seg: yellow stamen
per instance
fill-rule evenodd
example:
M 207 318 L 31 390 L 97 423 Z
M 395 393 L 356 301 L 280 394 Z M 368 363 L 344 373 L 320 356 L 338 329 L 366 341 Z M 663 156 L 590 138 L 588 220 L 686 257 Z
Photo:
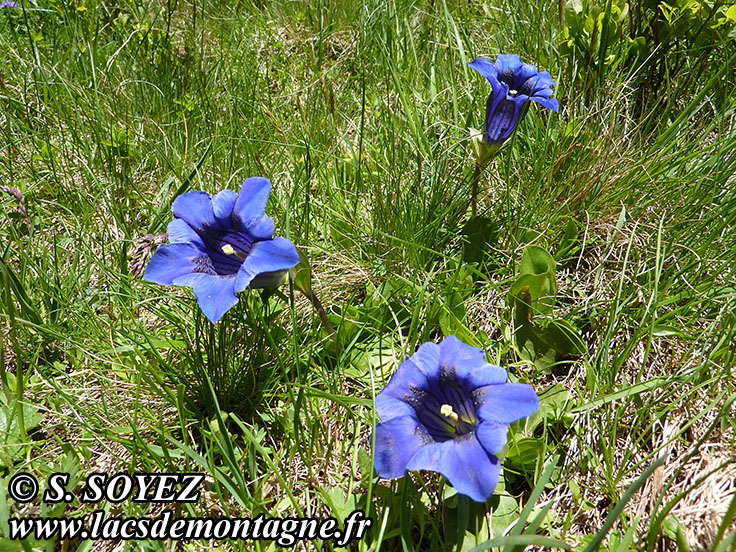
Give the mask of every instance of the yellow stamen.
M 447 404 L 443 404 L 440 409 L 440 413 L 444 416 L 451 419 L 454 423 L 459 423 L 460 419 L 457 413 L 453 409 L 451 405 Z
M 226 255 L 235 255 L 242 260 L 245 260 L 246 256 L 246 255 L 242 253 L 235 250 L 231 244 L 224 244 L 221 249 Z
M 510 89 L 508 93 L 512 95 L 515 96 L 518 94 L 518 91 L 514 89 Z

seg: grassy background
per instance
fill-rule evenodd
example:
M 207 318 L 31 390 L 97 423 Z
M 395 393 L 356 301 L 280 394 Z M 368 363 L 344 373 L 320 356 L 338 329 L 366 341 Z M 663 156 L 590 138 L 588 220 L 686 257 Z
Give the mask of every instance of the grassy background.
M 620 63 L 591 78 L 585 65 L 559 51 L 563 31 L 556 2 L 345 1 L 209 2 L 128 0 L 119 4 L 52 0 L 0 11 L 0 183 L 23 194 L 0 193 L 2 368 L 0 466 L 5 482 L 16 472 L 72 472 L 77 483 L 94 471 L 206 472 L 208 488 L 198 504 L 178 507 L 179 515 L 344 515 L 362 507 L 376 522 L 356 550 L 468 550 L 502 534 L 514 521 L 513 538 L 488 543 L 511 550 L 545 545 L 535 534 L 559 539 L 578 551 L 600 543 L 606 550 L 726 550 L 734 516 L 734 334 L 736 330 L 736 148 L 733 41 L 678 45 L 657 87 L 619 53 Z M 511 435 L 503 483 L 487 508 L 459 500 L 438 476 L 422 473 L 392 482 L 379 481 L 371 468 L 372 400 L 401 360 L 423 343 L 453 333 L 482 348 L 516 380 L 530 383 L 548 399 L 537 425 L 518 423 Z M 312 305 L 288 286 L 264 304 L 257 294 L 243 294 L 243 333 L 208 332 L 189 290 L 158 287 L 139 278 L 147 253 L 162 241 L 174 195 L 194 188 L 214 193 L 257 174 L 274 182 L 269 207 L 278 231 L 308 252 L 315 289 L 337 330 L 337 346 L 322 328 Z M 473 163 L 468 127 L 481 127 L 489 84 L 467 67 L 468 60 L 513 52 L 551 72 L 558 82 L 559 115 L 533 108 L 511 143 L 481 176 L 481 213 L 494 222 L 478 263 L 464 262 L 462 228 L 467 220 Z M 512 314 L 507 296 L 525 245 L 545 246 L 557 261 L 558 302 L 554 316 L 573 322 L 585 340 L 585 352 L 543 370 L 523 360 L 511 344 Z M 88 515 L 90 505 L 19 505 L 0 492 L 0 530 L 6 536 L 9 515 Z M 3 542 L 2 550 L 103 550 L 117 547 L 112 542 Z M 224 357 L 209 364 L 221 402 L 213 402 L 194 342 L 198 330 Z M 105 506 L 111 516 L 157 515 L 161 506 L 128 502 Z M 130 549 L 201 549 L 209 543 L 128 543 Z M 229 543 L 234 549 L 274 550 L 275 544 Z M 665 460 L 653 473 L 644 471 L 661 455 Z

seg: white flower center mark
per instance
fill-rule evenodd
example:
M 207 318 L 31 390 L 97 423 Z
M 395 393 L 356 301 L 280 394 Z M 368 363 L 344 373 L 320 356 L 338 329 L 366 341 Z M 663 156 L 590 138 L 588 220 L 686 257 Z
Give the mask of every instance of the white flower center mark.
M 509 92 L 510 95 L 515 96 L 518 94 L 518 91 L 514 89 L 510 89 Z

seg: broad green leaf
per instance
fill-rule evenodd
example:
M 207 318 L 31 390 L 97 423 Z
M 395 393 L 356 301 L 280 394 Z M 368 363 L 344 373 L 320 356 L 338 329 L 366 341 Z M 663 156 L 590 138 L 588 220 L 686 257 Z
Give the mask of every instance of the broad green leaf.
M 540 370 L 545 371 L 557 361 L 558 355 L 557 351 L 548 343 L 542 338 L 532 322 L 527 319 L 523 319 L 529 312 L 529 308 L 525 306 L 517 307 L 517 312 L 520 316 L 515 318 L 515 331 L 513 337 L 513 343 L 514 347 L 521 358 L 531 362 Z
M 531 436 L 538 425 L 546 419 L 559 420 L 564 414 L 575 406 L 575 402 L 571 400 L 571 395 L 569 389 L 561 384 L 556 384 L 538 393 L 539 401 L 540 405 L 538 410 L 525 420 L 524 427 L 524 434 Z
M 736 4 L 731 5 L 725 13 L 725 17 L 730 20 L 736 23 Z
M 445 336 L 454 335 L 466 343 L 472 343 L 474 338 L 466 327 L 465 322 L 466 313 L 462 294 L 456 290 L 452 290 L 444 303 L 438 318 L 442 331 Z
M 17 417 L 18 413 L 14 400 L 10 400 L 9 404 L 0 406 L 0 443 L 5 461 L 9 459 L 14 460 L 20 457 L 23 453 L 23 446 L 20 433 L 20 428 Z M 43 415 L 38 412 L 38 408 L 29 404 L 22 404 L 22 410 L 23 420 L 26 431 L 36 428 L 43 418 Z
M 364 488 L 368 488 L 370 481 L 373 479 L 374 475 L 373 461 L 370 455 L 362 448 L 358 448 L 357 458 L 361 481 L 360 482 L 360 486 Z
M 519 269 L 519 276 L 511 288 L 511 296 L 517 301 L 522 301 L 532 308 L 532 313 L 551 314 L 557 293 L 556 276 L 556 264 L 554 258 L 543 248 L 535 245 L 531 245 L 526 247 L 523 253 Z
M 522 437 L 520 438 L 512 438 L 509 443 L 508 452 L 505 459 L 505 465 L 510 468 L 517 470 L 523 473 L 530 474 L 534 472 L 538 461 L 540 460 L 545 448 L 545 444 L 540 439 L 534 438 Z
M 352 512 L 358 508 L 357 499 L 356 495 L 351 494 L 346 497 L 344 492 L 341 487 L 326 488 L 321 486 L 320 493 L 331 510 L 331 514 L 335 516 L 342 525 L 347 516 Z
M 529 308 L 522 304 L 515 314 L 515 332 L 513 338 L 513 345 L 522 359 L 530 361 L 540 370 L 547 370 L 555 363 L 572 355 L 578 355 L 585 353 L 585 346 L 578 332 L 571 324 L 564 320 L 551 320 L 545 321 L 537 327 L 529 316 Z
M 578 226 L 576 222 L 573 218 L 569 218 L 566 227 L 555 256 L 557 260 L 561 259 L 566 256 L 575 245 L 578 239 Z
M 586 348 L 578 330 L 572 324 L 565 320 L 552 320 L 543 327 L 541 334 L 542 339 L 551 345 L 557 353 L 557 358 L 564 358 L 570 355 L 579 355 L 585 353 Z
M 474 217 L 467 221 L 462 231 L 465 241 L 463 249 L 463 261 L 467 263 L 482 263 L 489 248 L 495 247 L 498 243 L 499 231 L 499 223 L 486 217 Z
M 491 520 L 491 525 L 494 537 L 498 537 L 503 535 L 510 525 L 518 519 L 520 510 L 517 500 L 505 493 L 495 494 L 491 502 L 492 509 Z

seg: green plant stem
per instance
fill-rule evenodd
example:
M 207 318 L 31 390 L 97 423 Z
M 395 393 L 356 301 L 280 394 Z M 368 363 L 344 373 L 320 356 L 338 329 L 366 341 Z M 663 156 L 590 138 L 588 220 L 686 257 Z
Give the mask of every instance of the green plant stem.
M 476 161 L 473 175 L 472 179 L 471 202 L 471 208 L 472 218 L 477 218 L 477 200 L 478 188 L 479 180 L 481 172 L 481 164 Z

